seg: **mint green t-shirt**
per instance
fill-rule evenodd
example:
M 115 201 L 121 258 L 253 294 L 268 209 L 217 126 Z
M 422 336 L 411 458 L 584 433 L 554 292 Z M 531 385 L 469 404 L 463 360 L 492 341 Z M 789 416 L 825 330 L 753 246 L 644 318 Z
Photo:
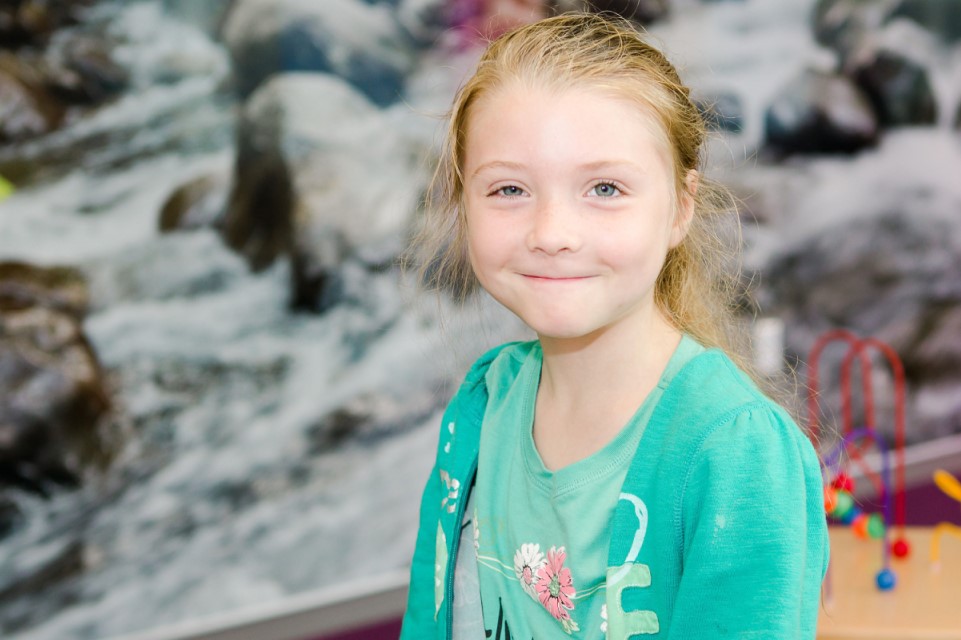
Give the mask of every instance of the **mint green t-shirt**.
M 488 637 L 534 638 L 541 639 L 555 637 L 602 638 L 606 635 L 605 584 L 610 538 L 609 527 L 624 479 L 651 414 L 673 375 L 704 348 L 688 336 L 683 337 L 656 385 L 628 423 L 602 450 L 554 472 L 546 469 L 536 449 L 532 434 L 535 400 L 542 367 L 542 352 L 538 342 L 530 343 L 529 348 L 515 349 L 495 359 L 486 375 L 489 399 L 482 429 L 472 517 L 483 618 Z

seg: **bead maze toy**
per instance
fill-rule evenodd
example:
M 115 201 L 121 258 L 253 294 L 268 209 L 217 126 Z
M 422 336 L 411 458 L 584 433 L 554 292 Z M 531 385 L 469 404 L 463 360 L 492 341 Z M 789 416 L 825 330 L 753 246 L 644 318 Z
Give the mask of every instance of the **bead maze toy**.
M 850 526 L 858 538 L 883 539 L 881 568 L 874 578 L 878 589 L 885 591 L 894 589 L 897 577 L 891 566 L 891 557 L 906 558 L 911 550 L 905 535 L 905 481 L 904 477 L 905 379 L 903 366 L 895 351 L 888 345 L 875 338 L 862 338 L 847 330 L 832 330 L 819 336 L 808 357 L 807 431 L 816 446 L 821 433 L 818 406 L 820 360 L 826 347 L 839 341 L 847 345 L 847 349 L 841 362 L 840 379 L 842 427 L 840 441 L 822 456 L 825 509 L 833 520 Z M 887 361 L 893 375 L 894 387 L 894 468 L 892 474 L 891 451 L 878 432 L 872 382 L 872 350 L 880 353 Z M 850 461 L 858 465 L 866 479 L 871 482 L 882 505 L 881 513 L 865 513 L 854 499 L 854 481 L 846 470 L 845 454 L 850 455 Z M 852 369 L 856 359 L 860 367 L 860 377 L 865 426 L 856 429 L 854 425 Z M 864 462 L 863 454 L 872 444 L 878 450 L 881 460 L 880 476 Z M 825 595 L 830 599 L 830 567 L 825 580 Z M 891 532 L 896 527 L 896 538 L 891 541 Z

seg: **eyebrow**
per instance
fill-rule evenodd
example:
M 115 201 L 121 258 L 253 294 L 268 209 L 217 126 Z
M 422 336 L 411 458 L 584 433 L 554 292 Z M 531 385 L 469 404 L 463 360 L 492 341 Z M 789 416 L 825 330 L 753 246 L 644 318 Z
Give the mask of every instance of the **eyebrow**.
M 631 168 L 643 172 L 643 168 L 634 161 L 617 159 L 615 160 L 603 160 L 581 164 L 576 169 L 593 171 L 603 169 L 623 167 Z M 469 176 L 472 178 L 484 171 L 496 168 L 503 168 L 515 170 L 521 170 L 525 168 L 523 164 L 514 162 L 499 160 L 494 160 L 481 165 Z
M 483 171 L 496 168 L 504 168 L 516 170 L 520 170 L 524 168 L 523 164 L 507 161 L 495 160 L 482 164 L 471 174 L 471 178 L 475 177 Z

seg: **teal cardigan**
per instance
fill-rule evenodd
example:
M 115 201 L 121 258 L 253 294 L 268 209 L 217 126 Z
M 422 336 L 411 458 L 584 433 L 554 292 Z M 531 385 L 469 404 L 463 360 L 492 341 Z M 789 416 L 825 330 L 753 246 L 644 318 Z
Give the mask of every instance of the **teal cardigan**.
M 609 639 L 644 638 L 694 639 L 745 638 L 807 639 L 815 637 L 821 584 L 828 563 L 828 540 L 819 460 L 810 442 L 782 408 L 767 398 L 721 351 L 708 349 L 688 362 L 669 384 L 649 421 L 629 469 L 611 524 L 606 597 Z M 488 397 L 484 378 L 491 362 L 506 349 L 525 349 L 523 343 L 509 343 L 486 353 L 474 365 L 444 414 L 436 461 L 423 494 L 418 535 L 411 570 L 409 598 L 400 638 L 404 640 L 449 639 L 454 569 L 467 495 L 476 473 L 480 432 Z

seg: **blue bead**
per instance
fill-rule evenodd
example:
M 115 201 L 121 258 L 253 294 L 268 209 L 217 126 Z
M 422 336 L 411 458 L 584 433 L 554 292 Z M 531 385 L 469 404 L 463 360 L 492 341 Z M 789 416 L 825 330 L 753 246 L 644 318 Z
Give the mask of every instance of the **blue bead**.
M 877 575 L 876 580 L 878 588 L 883 591 L 887 591 L 893 589 L 896 583 L 896 577 L 893 571 L 889 569 L 882 569 Z
M 840 519 L 843 524 L 848 525 L 852 523 L 862 512 L 860 508 L 856 506 L 852 506 Z

